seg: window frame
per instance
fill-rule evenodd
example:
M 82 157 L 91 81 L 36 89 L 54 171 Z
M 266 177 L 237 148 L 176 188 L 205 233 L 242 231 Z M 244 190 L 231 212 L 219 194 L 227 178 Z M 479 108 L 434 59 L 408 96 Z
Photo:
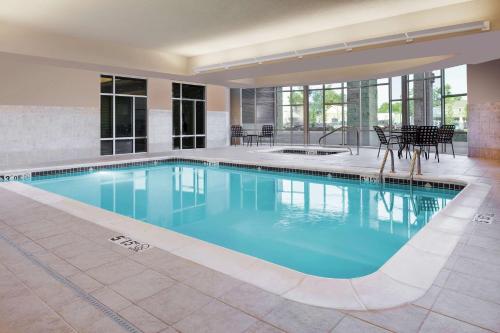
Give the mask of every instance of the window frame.
M 147 90 L 148 90 L 148 79 L 143 77 L 127 76 L 115 74 L 101 73 L 99 78 L 106 77 L 112 77 L 112 93 L 103 93 L 100 86 L 100 91 L 99 96 L 108 96 L 112 98 L 112 117 L 113 121 L 112 130 L 112 137 L 102 138 L 101 127 L 100 130 L 100 156 L 104 156 L 127 155 L 141 153 L 147 153 L 149 144 L 148 136 L 149 132 L 149 114 Z M 132 136 L 124 137 L 116 137 L 116 97 L 127 97 L 132 98 Z M 146 85 L 146 95 L 138 95 L 116 94 L 116 77 L 144 80 Z M 146 115 L 145 119 L 146 123 L 146 136 L 135 136 L 135 124 L 136 120 L 135 115 L 135 98 L 146 98 Z M 128 153 L 116 153 L 116 141 L 124 141 L 127 140 L 132 140 L 132 152 Z M 102 141 L 112 142 L 112 154 L 102 154 Z M 136 139 L 146 140 L 146 150 L 142 152 L 136 152 Z M 102 105 L 100 105 L 100 113 L 101 111 Z
M 195 84 L 184 82 L 175 81 L 177 82 L 172 82 L 171 93 L 172 91 L 172 150 L 204 149 L 207 148 L 207 86 L 202 84 Z M 189 101 L 193 102 L 194 106 L 194 110 L 193 123 L 194 134 L 190 135 L 185 135 L 182 133 L 182 129 L 183 101 Z M 182 93 L 183 85 L 195 85 L 200 86 L 204 88 L 204 99 L 200 99 L 184 98 Z M 204 134 L 196 134 L 197 126 L 197 113 L 197 102 L 203 102 L 204 104 L 203 116 L 204 120 Z M 180 130 L 179 135 L 174 135 L 174 118 L 173 114 L 174 112 L 173 103 L 175 100 L 179 101 L 179 114 Z M 193 138 L 193 148 L 183 148 L 183 138 Z M 174 84 L 179 84 L 179 97 L 174 97 L 173 91 L 174 87 Z M 197 147 L 197 137 L 204 137 L 204 147 Z M 175 139 L 179 139 L 179 148 L 175 148 Z

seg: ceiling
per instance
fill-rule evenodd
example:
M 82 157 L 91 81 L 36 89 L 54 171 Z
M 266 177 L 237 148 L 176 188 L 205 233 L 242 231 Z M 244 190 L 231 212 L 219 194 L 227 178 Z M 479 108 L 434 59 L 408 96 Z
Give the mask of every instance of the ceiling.
M 470 0 L 282 0 L 149 0 L 145 1 L 129 0 L 91 0 L 79 1 L 57 0 L 2 0 L 0 11 L 0 21 L 30 26 L 34 28 L 75 37 L 121 43 L 135 47 L 153 49 L 185 56 L 195 56 L 262 43 L 393 16 L 465 2 Z
M 387 45 L 354 51 L 348 56 L 342 53 L 327 53 L 308 58 L 274 62 L 263 66 L 252 66 L 196 75 L 192 68 L 205 65 L 336 43 L 481 20 L 492 21 L 492 31 L 500 28 L 500 1 L 496 0 L 246 0 L 93 0 L 78 1 L 58 0 L 2 0 L 0 11 L 0 54 L 22 56 L 27 59 L 66 66 L 127 74 L 144 75 L 233 86 L 277 84 L 282 80 L 299 82 L 323 80 L 327 76 L 333 77 L 354 75 L 360 72 L 382 75 L 388 70 L 388 63 L 397 62 L 396 68 L 402 71 L 426 65 L 451 63 L 458 61 L 472 62 L 484 59 L 484 54 L 476 59 L 468 58 L 474 56 L 466 47 L 454 44 L 435 49 L 421 50 L 429 41 L 417 41 L 412 45 Z M 433 38 L 444 43 L 448 38 Z

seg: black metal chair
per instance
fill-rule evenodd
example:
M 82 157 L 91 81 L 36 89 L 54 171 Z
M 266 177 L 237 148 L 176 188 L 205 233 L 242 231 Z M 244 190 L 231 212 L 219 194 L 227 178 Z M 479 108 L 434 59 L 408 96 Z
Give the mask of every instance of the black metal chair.
M 454 159 L 455 157 L 453 142 L 453 138 L 455 130 L 455 125 L 441 125 L 441 126 L 438 131 L 438 139 L 437 137 L 438 143 L 444 144 L 446 149 L 446 144 L 451 144 L 451 146 Z
M 243 144 L 247 135 L 245 130 L 243 130 L 242 126 L 238 125 L 232 125 L 231 128 L 231 145 L 233 145 L 233 142 L 235 146 L 238 141 L 237 140 L 237 139 L 242 138 L 243 142 Z
M 379 139 L 380 143 L 377 156 L 378 158 L 379 156 L 382 145 L 385 145 L 387 149 L 388 147 L 394 144 L 398 144 L 399 146 L 399 141 L 397 136 L 390 135 L 392 136 L 387 137 L 385 134 L 383 130 L 380 126 L 373 126 L 374 129 Z M 393 140 L 397 140 L 394 143 Z
M 426 160 L 429 158 L 430 148 L 433 147 L 435 148 L 435 158 L 437 157 L 439 163 L 438 139 L 438 128 L 435 126 L 418 126 L 416 133 L 416 139 L 414 147 L 418 147 L 424 152 Z
M 402 150 L 406 148 L 405 158 L 406 157 L 407 158 L 409 153 L 411 159 L 411 146 L 415 144 L 416 138 L 416 134 L 417 126 L 415 125 L 404 125 L 401 127 L 400 146 L 401 148 L 399 152 L 400 157 L 402 157 Z
M 263 125 L 260 133 L 259 134 L 257 142 L 257 146 L 260 143 L 263 138 L 269 138 L 269 140 L 270 146 L 274 145 L 274 126 L 272 125 Z

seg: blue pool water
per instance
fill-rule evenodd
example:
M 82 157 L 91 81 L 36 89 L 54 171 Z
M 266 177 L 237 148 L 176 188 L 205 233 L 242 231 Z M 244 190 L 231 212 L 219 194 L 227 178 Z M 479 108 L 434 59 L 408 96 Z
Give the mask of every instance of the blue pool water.
M 434 214 L 445 206 L 458 192 L 449 190 L 415 188 L 411 194 L 407 186 L 386 186 L 382 189 L 378 184 L 362 184 L 358 181 L 282 173 L 276 173 L 235 168 L 194 165 L 176 163 L 155 166 L 117 169 L 49 178 L 34 178 L 29 183 L 36 187 L 134 218 L 309 274 L 325 277 L 346 278 L 358 277 L 374 272 L 388 260 L 394 253 L 423 227 Z

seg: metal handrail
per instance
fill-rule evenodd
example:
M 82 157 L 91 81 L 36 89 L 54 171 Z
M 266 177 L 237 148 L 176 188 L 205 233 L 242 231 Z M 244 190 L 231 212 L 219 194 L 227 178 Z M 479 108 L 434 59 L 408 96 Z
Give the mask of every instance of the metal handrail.
M 380 183 L 383 183 L 384 179 L 383 178 L 383 174 L 385 167 L 386 162 L 389 155 L 391 156 L 391 169 L 390 173 L 395 173 L 394 154 L 392 149 L 391 148 L 387 148 L 386 152 L 385 152 L 383 160 L 379 170 L 379 173 L 378 178 Z
M 351 129 L 356 129 L 356 139 L 357 155 L 359 155 L 359 150 L 360 146 L 359 141 L 359 130 L 357 127 L 345 126 L 341 126 L 337 128 L 336 128 L 320 137 L 317 143 L 321 146 L 328 146 L 322 144 L 322 140 L 326 141 L 326 137 L 340 130 L 345 131 Z M 349 150 L 351 155 L 353 154 L 350 146 L 346 144 L 341 144 L 343 145 L 327 145 L 330 147 L 337 146 L 341 147 L 346 146 Z
M 421 150 L 417 148 L 416 150 L 415 148 L 414 154 L 411 160 L 410 165 L 409 178 L 410 176 L 410 186 L 412 186 L 415 168 L 415 162 L 417 165 L 417 175 L 422 175 L 421 168 Z

